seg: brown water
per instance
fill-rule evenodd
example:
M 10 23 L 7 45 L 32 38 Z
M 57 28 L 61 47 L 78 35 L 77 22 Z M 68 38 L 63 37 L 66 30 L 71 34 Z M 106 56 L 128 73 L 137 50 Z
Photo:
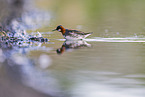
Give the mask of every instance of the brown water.
M 22 97 L 26 95 L 29 97 L 46 97 L 50 96 L 59 97 L 123 97 L 144 97 L 145 93 L 145 60 L 145 45 L 144 30 L 145 26 L 144 24 L 145 20 L 144 18 L 145 14 L 144 12 L 145 8 L 144 5 L 145 1 L 127 0 L 120 1 L 112 0 L 74 0 L 70 1 L 66 0 L 41 0 L 43 1 L 36 0 L 36 7 L 49 13 L 51 18 L 47 26 L 45 25 L 38 29 L 34 30 L 28 30 L 29 33 L 38 31 L 45 37 L 49 39 L 49 41 L 45 43 L 35 43 L 29 46 L 18 48 L 20 47 L 15 47 L 7 49 L 3 48 L 0 51 L 0 71 L 0 81 L 2 86 L 1 90 L 9 92 L 16 97 Z M 93 35 L 89 36 L 86 40 L 82 41 L 65 41 L 62 36 L 60 32 L 51 32 L 58 24 L 62 24 L 64 27 L 69 28 L 81 30 L 87 32 L 94 32 Z M 1 92 L 2 97 L 6 97 L 6 92 Z M 16 90 L 15 92 L 12 87 Z

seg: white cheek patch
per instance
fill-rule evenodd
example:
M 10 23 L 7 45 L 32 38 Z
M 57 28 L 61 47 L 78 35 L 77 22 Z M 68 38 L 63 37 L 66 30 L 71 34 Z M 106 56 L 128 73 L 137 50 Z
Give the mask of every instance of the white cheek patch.
M 61 29 L 58 29 L 58 31 L 61 31 Z

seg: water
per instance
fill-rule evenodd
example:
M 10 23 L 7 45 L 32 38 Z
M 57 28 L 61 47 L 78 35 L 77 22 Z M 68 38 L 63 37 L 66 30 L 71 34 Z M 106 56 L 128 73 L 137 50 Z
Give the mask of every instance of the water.
M 19 24 L 21 29 L 16 30 L 26 30 L 28 34 L 36 35 L 38 30 L 44 38 L 48 38 L 50 40 L 47 42 L 33 42 L 28 45 L 27 43 L 20 46 L 13 46 L 1 45 L 0 54 L 0 76 L 1 88 L 0 97 L 11 97 L 9 96 L 18 97 L 61 97 L 131 97 L 144 97 L 145 93 L 145 73 L 144 68 L 145 50 L 144 23 L 144 11 L 145 7 L 143 5 L 145 1 L 141 0 L 141 2 L 129 0 L 119 1 L 113 0 L 109 1 L 105 0 L 81 0 L 75 1 L 62 0 L 61 2 L 56 0 L 45 0 L 41 1 L 37 0 L 35 2 L 37 8 L 34 14 L 24 15 L 22 20 L 26 19 L 26 20 Z M 61 33 L 57 32 L 51 32 L 58 24 L 62 24 L 64 27 L 69 28 L 81 30 L 87 32 L 95 32 L 86 39 L 81 41 L 65 41 Z M 28 23 L 26 18 L 26 17 L 35 21 L 35 19 L 37 20 L 35 23 L 27 26 L 24 26 Z M 47 17 L 48 15 L 47 23 L 42 19 L 38 19 L 42 17 Z M 38 17 L 32 18 L 35 14 L 39 14 Z M 41 25 L 36 25 L 39 21 Z

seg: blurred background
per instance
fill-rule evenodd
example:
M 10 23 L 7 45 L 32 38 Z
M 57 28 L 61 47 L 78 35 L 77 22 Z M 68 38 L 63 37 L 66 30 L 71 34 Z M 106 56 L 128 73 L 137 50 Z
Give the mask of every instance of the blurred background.
M 9 36 L 19 37 L 21 32 L 25 32 L 29 35 L 37 35 L 40 33 L 44 38 L 48 38 L 49 42 L 32 42 L 28 44 L 24 42 L 22 45 L 15 43 L 15 45 L 3 43 L 0 43 L 0 97 L 117 97 L 144 97 L 145 93 L 145 44 L 145 11 L 144 0 L 74 0 L 0 0 L 0 31 L 6 31 Z M 67 28 L 80 30 L 86 32 L 95 32 L 84 41 L 65 41 L 60 32 L 51 32 L 60 24 Z
M 95 32 L 95 35 L 98 36 L 107 37 L 104 34 L 105 34 L 108 32 L 109 32 L 109 36 L 108 37 L 111 37 L 118 32 L 121 35 L 126 36 L 124 37 L 134 35 L 134 33 L 138 33 L 140 35 L 144 35 L 144 9 L 145 9 L 143 5 L 144 3 L 144 1 L 142 0 L 138 1 L 134 0 L 122 0 L 124 1 L 118 0 L 113 0 L 109 1 L 105 0 L 72 0 L 74 1 L 66 0 L 47 0 L 39 1 L 41 0 L 36 0 L 36 6 L 47 11 L 47 10 L 51 11 L 53 16 L 51 25 L 54 26 L 61 24 L 67 27 L 68 28 L 75 28 L 73 29 L 79 28 L 84 31 L 90 31 Z

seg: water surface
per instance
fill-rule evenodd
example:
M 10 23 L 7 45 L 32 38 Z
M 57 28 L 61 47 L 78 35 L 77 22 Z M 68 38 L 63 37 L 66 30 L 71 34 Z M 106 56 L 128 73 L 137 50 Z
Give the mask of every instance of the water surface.
M 105 0 L 73 0 L 75 1 L 62 0 L 61 2 L 56 0 L 41 0 L 43 1 L 36 0 L 36 6 L 39 10 L 37 14 L 39 14 L 40 10 L 44 10 L 41 14 L 45 13 L 46 17 L 45 18 L 49 15 L 50 16 L 46 23 L 42 22 L 42 26 L 30 26 L 33 28 L 27 29 L 27 33 L 35 35 L 39 31 L 43 37 L 50 39 L 48 42 L 35 42 L 28 45 L 16 46 L 9 48 L 1 46 L 0 53 L 0 68 L 1 72 L 0 76 L 3 87 L 2 90 L 4 89 L 13 93 L 12 88 L 5 89 L 6 86 L 9 87 L 15 86 L 17 90 L 21 91 L 24 89 L 26 90 L 22 93 L 16 93 L 24 96 L 25 92 L 29 91 L 27 94 L 31 93 L 31 97 L 36 95 L 39 97 L 46 97 L 50 96 L 57 97 L 123 97 L 144 97 L 145 93 L 145 63 L 145 53 L 144 22 L 144 11 L 145 7 L 143 5 L 145 1 L 141 0 L 140 2 L 132 0 L 127 0 L 119 1 L 113 0 L 109 1 Z M 51 32 L 58 24 L 62 24 L 64 27 L 69 28 L 81 30 L 87 32 L 94 32 L 94 34 L 90 36 L 86 39 L 82 41 L 65 41 L 62 36 L 60 32 Z M 8 83 L 11 86 L 7 86 Z

